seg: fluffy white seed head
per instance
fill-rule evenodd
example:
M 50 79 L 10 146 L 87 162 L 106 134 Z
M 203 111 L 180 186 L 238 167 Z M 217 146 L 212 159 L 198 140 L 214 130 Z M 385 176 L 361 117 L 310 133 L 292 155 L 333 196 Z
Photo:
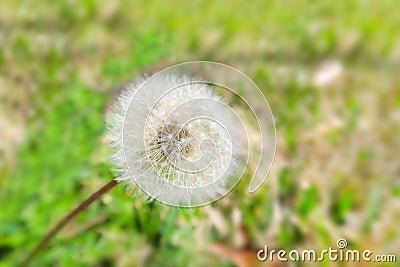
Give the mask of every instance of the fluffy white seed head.
M 234 173 L 240 148 L 240 129 L 238 120 L 229 106 L 225 105 L 206 83 L 196 82 L 186 77 L 180 77 L 169 75 L 156 75 L 147 79 L 128 84 L 121 93 L 115 105 L 113 113 L 108 121 L 109 129 L 109 137 L 112 148 L 111 162 L 118 167 L 120 174 L 120 180 L 124 180 L 139 186 L 141 192 L 145 192 L 151 199 L 156 199 L 168 204 L 184 206 L 195 206 L 208 203 L 224 195 L 240 177 Z

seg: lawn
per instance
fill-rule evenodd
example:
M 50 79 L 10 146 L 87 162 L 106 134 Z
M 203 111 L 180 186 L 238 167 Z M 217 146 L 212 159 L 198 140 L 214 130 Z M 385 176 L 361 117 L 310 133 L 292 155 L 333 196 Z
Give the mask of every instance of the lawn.
M 247 74 L 262 90 L 274 114 L 277 134 L 277 149 L 274 163 L 267 181 L 255 194 L 247 194 L 247 177 L 227 196 L 211 205 L 190 209 L 181 209 L 135 197 L 129 188 L 117 186 L 79 216 L 54 239 L 50 247 L 35 258 L 33 266 L 256 266 L 256 252 L 266 245 L 275 249 L 314 249 L 318 251 L 336 246 L 338 238 L 345 238 L 352 249 L 368 249 L 377 254 L 396 254 L 399 262 L 400 240 L 400 166 L 399 162 L 400 140 L 400 18 L 396 1 L 215 1 L 211 2 L 179 1 L 84 1 L 0 1 L 0 267 L 16 266 L 53 224 L 93 192 L 115 176 L 108 158 L 110 151 L 107 144 L 105 119 L 122 86 L 133 78 L 151 74 L 168 66 L 191 60 L 210 60 L 230 65 Z M 323 266 L 365 266 L 365 263 L 325 262 Z M 374 264 L 370 266 L 399 266 L 394 263 Z

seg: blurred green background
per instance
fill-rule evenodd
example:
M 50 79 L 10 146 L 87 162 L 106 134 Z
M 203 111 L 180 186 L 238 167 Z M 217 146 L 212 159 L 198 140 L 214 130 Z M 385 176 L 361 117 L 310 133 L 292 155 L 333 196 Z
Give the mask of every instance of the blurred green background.
M 133 77 L 156 71 L 173 64 L 194 60 L 211 60 L 228 64 L 248 74 L 265 93 L 275 117 L 277 129 L 277 151 L 274 164 L 267 181 L 255 195 L 247 195 L 248 181 L 243 182 L 225 198 L 209 206 L 193 209 L 178 209 L 134 198 L 121 186 L 116 187 L 82 214 L 57 236 L 51 247 L 36 258 L 32 266 L 257 266 L 256 251 L 266 245 L 275 249 L 335 249 L 337 238 L 346 238 L 352 249 L 370 249 L 376 254 L 396 254 L 399 263 L 400 239 L 400 165 L 399 161 L 400 141 L 400 29 L 399 3 L 395 1 L 268 1 L 124 1 L 28 1 L 0 1 L 0 267 L 15 266 L 59 219 L 94 191 L 111 179 L 104 118 L 122 85 Z M 365 262 L 356 264 L 324 262 L 314 266 L 365 266 Z M 397 262 L 379 266 L 399 266 Z M 287 266 L 276 262 L 270 266 Z

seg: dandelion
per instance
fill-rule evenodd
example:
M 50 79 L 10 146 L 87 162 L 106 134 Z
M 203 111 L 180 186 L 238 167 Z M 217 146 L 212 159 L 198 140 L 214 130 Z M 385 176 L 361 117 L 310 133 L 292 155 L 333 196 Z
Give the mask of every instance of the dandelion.
M 25 259 L 20 266 L 27 266 L 32 260 L 64 226 L 102 195 L 120 183 L 125 183 L 135 188 L 139 196 L 145 196 L 148 201 L 156 200 L 165 204 L 182 207 L 193 207 L 207 204 L 218 199 L 228 193 L 238 182 L 246 171 L 250 160 L 256 163 L 252 169 L 254 173 L 249 186 L 249 193 L 255 192 L 264 181 L 272 163 L 275 149 L 275 130 L 273 116 L 264 96 L 258 87 L 246 75 L 231 67 L 213 62 L 189 62 L 173 66 L 145 79 L 130 83 L 122 90 L 107 120 L 108 130 L 108 140 L 111 147 L 111 161 L 116 168 L 117 176 L 81 203 L 55 225 Z M 226 90 L 245 104 L 253 119 L 253 123 L 246 122 L 243 111 L 236 112 L 219 97 L 215 93 L 215 87 Z M 176 73 L 198 73 L 207 79 L 201 80 Z M 258 126 L 259 133 L 252 132 L 248 133 L 247 125 Z M 264 105 L 257 104 L 261 101 Z
M 222 103 L 220 97 L 215 95 L 209 85 L 193 81 L 185 76 L 181 77 L 170 75 L 158 75 L 147 80 L 129 84 L 116 103 L 112 116 L 108 121 L 109 127 L 109 137 L 112 148 L 112 155 L 111 160 L 121 174 L 119 181 L 124 181 L 140 187 L 140 192 L 148 195 L 150 199 L 156 199 L 167 204 L 183 206 L 195 206 L 207 203 L 223 195 L 227 190 L 227 186 L 232 183 L 232 176 L 240 147 L 240 143 L 237 139 L 237 121 L 229 107 Z
M 20 266 L 27 266 L 39 251 L 44 248 L 55 235 L 71 220 L 107 191 L 122 181 L 140 188 L 139 192 L 151 200 L 155 199 L 167 204 L 186 207 L 206 204 L 223 196 L 234 186 L 241 176 L 233 175 L 235 170 L 240 147 L 239 136 L 244 134 L 238 126 L 238 121 L 230 107 L 222 103 L 207 84 L 195 82 L 187 77 L 180 77 L 172 75 L 156 75 L 135 83 L 128 84 L 121 94 L 108 121 L 108 136 L 112 150 L 111 161 L 117 168 L 119 175 L 93 194 L 65 217 L 53 228 L 47 234 L 23 262 Z

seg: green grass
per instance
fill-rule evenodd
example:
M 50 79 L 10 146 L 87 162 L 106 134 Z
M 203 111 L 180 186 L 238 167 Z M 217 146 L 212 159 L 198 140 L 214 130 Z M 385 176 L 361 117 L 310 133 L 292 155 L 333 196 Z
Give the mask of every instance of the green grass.
M 292 249 L 296 247 L 323 249 L 335 245 L 338 237 L 345 237 L 355 246 L 383 253 L 393 253 L 400 243 L 398 201 L 400 188 L 398 156 L 399 140 L 400 79 L 398 75 L 400 55 L 398 4 L 394 1 L 324 1 L 314 2 L 244 1 L 201 3 L 182 1 L 162 2 L 150 1 L 128 1 L 122 2 L 87 1 L 33 1 L 0 3 L 0 133 L 0 257 L 0 267 L 15 266 L 59 219 L 94 191 L 113 177 L 108 160 L 109 151 L 105 139 L 105 117 L 120 87 L 133 77 L 153 72 L 177 63 L 193 60 L 210 60 L 222 62 L 237 68 L 251 77 L 265 93 L 276 119 L 278 142 L 275 164 L 265 185 L 254 196 L 246 193 L 247 181 L 243 182 L 225 198 L 209 207 L 182 210 L 133 198 L 122 186 L 118 186 L 82 214 L 56 238 L 49 249 L 40 255 L 32 266 L 233 266 L 230 260 L 207 250 L 209 244 L 222 244 L 233 249 L 244 247 L 261 248 L 266 244 Z M 322 88 L 312 84 L 312 78 L 321 63 L 329 60 L 338 60 L 344 67 L 344 74 L 332 85 Z M 104 215 L 102 222 L 85 231 L 84 223 L 95 220 Z M 243 226 L 249 234 L 248 244 L 238 241 Z M 233 220 L 235 210 L 239 210 L 239 222 Z M 221 215 L 219 220 L 210 215 L 212 211 Z M 68 233 L 77 233 L 71 238 Z

